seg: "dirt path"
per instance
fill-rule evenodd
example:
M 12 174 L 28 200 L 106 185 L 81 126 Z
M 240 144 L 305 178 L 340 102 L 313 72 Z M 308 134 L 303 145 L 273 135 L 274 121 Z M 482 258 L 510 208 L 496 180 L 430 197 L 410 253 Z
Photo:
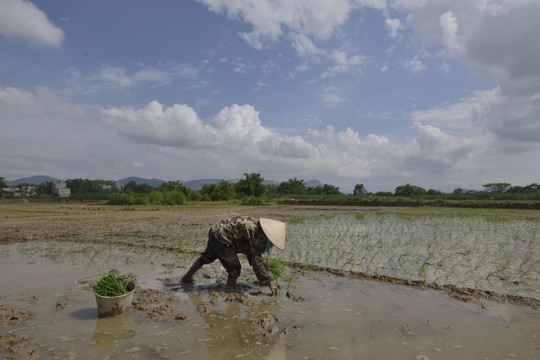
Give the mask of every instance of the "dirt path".
M 127 207 L 97 206 L 75 203 L 50 205 L 37 203 L 19 204 L 4 204 L 0 203 L 0 225 L 2 229 L 0 236 L 0 243 L 8 243 L 28 241 L 55 240 L 71 240 L 91 235 L 95 237 L 117 234 L 133 233 L 150 234 L 154 233 L 175 235 L 187 227 L 200 226 L 208 227 L 220 219 L 237 215 L 247 215 L 255 217 L 268 217 L 285 220 L 292 217 L 318 216 L 371 211 L 376 211 L 378 208 L 337 206 L 294 206 L 282 205 L 257 207 L 237 206 L 213 206 L 164 208 L 158 209 L 147 207 Z

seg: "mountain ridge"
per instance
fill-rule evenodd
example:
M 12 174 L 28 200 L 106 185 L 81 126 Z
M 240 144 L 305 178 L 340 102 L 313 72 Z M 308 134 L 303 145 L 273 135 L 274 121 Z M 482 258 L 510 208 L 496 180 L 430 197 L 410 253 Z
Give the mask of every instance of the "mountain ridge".
M 203 178 L 201 179 L 195 179 L 187 181 L 177 180 L 172 180 L 179 182 L 192 190 L 201 190 L 204 184 L 217 184 L 221 181 L 226 181 L 230 183 L 236 183 L 241 180 L 240 178 L 224 180 L 225 179 L 211 178 Z M 38 175 L 34 176 L 26 177 L 9 181 L 4 179 L 5 184 L 9 186 L 17 185 L 23 183 L 34 185 L 36 185 L 47 182 L 51 182 L 66 181 L 60 179 L 51 177 L 46 175 Z M 131 176 L 117 180 L 115 182 L 125 185 L 132 181 L 139 185 L 140 184 L 147 184 L 155 187 L 159 187 L 163 183 L 168 181 L 162 179 L 154 178 L 149 179 L 135 176 Z M 321 186 L 324 184 L 315 178 L 304 182 L 307 187 L 314 187 Z M 263 185 L 279 185 L 279 182 L 272 180 L 264 180 Z

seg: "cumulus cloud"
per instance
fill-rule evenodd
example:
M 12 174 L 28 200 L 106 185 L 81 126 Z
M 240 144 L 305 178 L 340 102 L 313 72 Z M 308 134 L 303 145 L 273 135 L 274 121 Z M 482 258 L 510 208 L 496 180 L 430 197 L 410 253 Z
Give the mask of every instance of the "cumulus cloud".
M 189 106 L 176 104 L 166 109 L 158 101 L 152 101 L 142 109 L 126 108 L 109 108 L 102 111 L 105 125 L 115 130 L 123 136 L 137 142 L 141 142 L 153 145 L 183 149 L 206 149 L 219 157 L 236 156 L 240 155 L 245 158 L 250 156 L 257 157 L 268 155 L 287 158 L 308 158 L 316 155 L 316 149 L 299 136 L 293 137 L 278 135 L 262 125 L 257 111 L 250 105 L 239 105 L 235 104 L 229 107 L 225 107 L 216 115 L 212 124 L 204 124 L 194 110 Z M 231 152 L 228 156 L 225 152 Z
M 136 141 L 141 141 L 147 143 L 163 146 L 175 146 L 180 147 L 197 146 L 201 146 L 207 142 L 212 145 L 214 139 L 209 132 L 207 127 L 200 121 L 195 111 L 187 105 L 180 105 L 176 104 L 164 110 L 162 105 L 156 101 L 152 101 L 148 105 L 141 109 L 125 108 L 111 108 L 103 110 L 104 122 L 106 125 L 116 130 L 121 134 Z
M 451 121 L 463 128 L 467 127 L 489 132 L 497 137 L 496 147 L 525 152 L 537 149 L 540 144 L 540 136 L 538 118 L 540 111 L 539 104 L 535 97 L 540 81 L 540 40 L 530 34 L 540 33 L 540 23 L 536 20 L 540 15 L 540 2 L 527 0 L 519 1 L 448 1 L 440 0 L 409 7 L 410 12 L 407 22 L 426 46 L 437 42 L 445 48 L 444 55 L 459 60 L 477 74 L 496 84 L 491 90 L 477 91 L 453 104 L 448 105 L 444 108 L 437 107 L 428 111 L 414 112 L 411 117 L 427 119 L 436 125 L 446 122 L 446 126 L 451 126 Z M 416 57 L 406 64 L 414 71 L 423 69 Z
M 0 4 L 0 33 L 8 38 L 15 38 L 19 37 L 28 40 L 32 45 L 40 47 L 47 46 L 59 47 L 62 43 L 64 35 L 63 31 L 58 27 L 49 21 L 45 13 L 29 1 L 23 0 L 3 0 Z
M 259 117 L 259 112 L 255 110 L 252 106 L 248 105 L 240 106 L 235 104 L 230 107 L 223 108 L 216 116 L 214 120 L 216 133 L 220 143 L 230 146 L 234 146 L 238 145 L 243 146 L 247 145 L 252 146 L 265 137 L 270 135 L 270 131 L 262 126 Z

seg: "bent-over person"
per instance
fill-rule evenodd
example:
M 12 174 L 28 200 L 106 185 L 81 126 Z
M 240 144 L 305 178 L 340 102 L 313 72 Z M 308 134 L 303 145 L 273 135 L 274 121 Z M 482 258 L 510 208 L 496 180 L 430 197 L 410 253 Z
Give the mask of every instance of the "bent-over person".
M 222 220 L 213 225 L 209 230 L 207 248 L 195 262 L 181 280 L 185 283 L 193 282 L 193 275 L 204 265 L 219 259 L 228 274 L 227 285 L 231 286 L 235 285 L 241 272 L 241 265 L 237 255 L 239 253 L 245 254 L 259 282 L 263 285 L 267 285 L 275 296 L 277 292 L 277 287 L 272 279 L 262 255 L 268 252 L 273 245 L 282 251 L 285 247 L 286 233 L 286 223 L 266 218 L 255 219 L 248 216 L 237 216 Z

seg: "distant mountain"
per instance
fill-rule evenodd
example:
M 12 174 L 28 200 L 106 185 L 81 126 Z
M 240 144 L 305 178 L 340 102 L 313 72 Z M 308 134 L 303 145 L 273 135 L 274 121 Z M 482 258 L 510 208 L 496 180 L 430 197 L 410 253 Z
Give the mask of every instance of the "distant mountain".
M 229 183 L 233 184 L 238 182 L 242 179 L 236 178 L 238 179 L 229 179 L 227 180 L 212 178 L 208 179 L 197 179 L 188 181 L 183 183 L 183 185 L 191 189 L 192 190 L 197 191 L 202 189 L 203 185 L 210 184 L 217 184 L 221 181 L 226 181 Z M 278 181 L 272 180 L 264 180 L 262 185 L 279 185 Z
M 9 186 L 17 185 L 23 183 L 27 184 L 36 185 L 48 182 L 56 182 L 61 181 L 61 180 L 44 175 L 36 175 L 38 176 L 34 176 L 22 178 L 11 181 L 4 180 L 5 184 Z
M 323 186 L 324 184 L 318 180 L 317 179 L 313 179 L 305 182 L 305 186 L 308 187 L 312 187 Z
M 17 185 L 23 183 L 31 184 L 35 185 L 47 182 L 53 182 L 62 181 L 62 180 L 43 175 L 34 176 L 8 181 L 4 179 L 4 182 L 9 186 Z M 138 184 L 147 184 L 155 187 L 159 187 L 163 183 L 167 181 L 155 178 L 149 179 L 132 176 L 133 177 L 128 177 L 115 181 L 118 183 L 125 185 L 132 181 Z M 224 179 L 211 178 L 206 179 L 196 179 L 185 182 L 178 180 L 181 183 L 192 190 L 201 190 L 204 184 L 217 184 Z M 306 187 L 312 187 L 323 186 L 323 184 L 318 180 L 314 179 L 305 182 Z M 279 185 L 279 182 L 272 180 L 265 180 L 261 183 L 264 185 Z M 235 179 L 224 180 L 230 183 L 236 183 L 242 179 L 237 178 Z
M 221 179 L 198 179 L 194 180 L 191 180 L 183 183 L 183 185 L 189 188 L 189 189 L 197 191 L 202 189 L 203 185 L 210 184 L 217 184 L 221 181 L 224 181 Z
M 137 177 L 129 177 L 115 181 L 118 183 L 126 185 L 127 184 L 132 181 L 139 185 L 140 184 L 145 184 L 150 185 L 154 187 L 159 187 L 162 183 L 166 182 L 163 180 L 154 178 L 150 179 L 148 179 Z

